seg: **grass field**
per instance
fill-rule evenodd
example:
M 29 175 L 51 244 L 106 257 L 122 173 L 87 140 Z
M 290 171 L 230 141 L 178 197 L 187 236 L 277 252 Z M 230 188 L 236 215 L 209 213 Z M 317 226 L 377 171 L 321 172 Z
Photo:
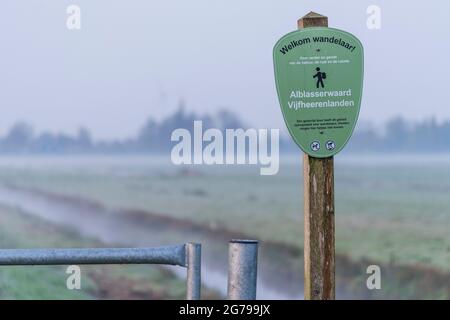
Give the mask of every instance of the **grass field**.
M 66 286 L 66 267 L 58 266 L 43 266 L 23 267 L 2 267 L 0 271 L 0 299 L 183 299 L 185 295 L 185 284 L 183 280 L 177 278 L 169 271 L 156 266 L 81 266 L 81 290 L 68 290 Z M 5 248 L 70 247 L 85 247 L 90 246 L 99 247 L 104 246 L 97 241 L 82 238 L 71 230 L 55 226 L 15 209 L 0 206 L 0 247 Z
M 41 189 L 57 193 L 72 195 L 93 200 L 114 208 L 135 208 L 191 220 L 208 225 L 219 226 L 245 233 L 261 239 L 302 246 L 302 190 L 301 163 L 281 166 L 280 174 L 275 176 L 258 176 L 257 170 L 229 168 L 222 170 L 207 167 L 191 168 L 196 171 L 180 171 L 180 168 L 149 163 L 142 159 L 137 164 L 126 160 L 104 165 L 88 165 L 32 168 L 0 166 L 0 182 Z M 336 198 L 337 250 L 357 259 L 365 257 L 382 261 L 392 261 L 407 264 L 425 263 L 445 270 L 450 267 L 450 197 L 450 162 L 443 166 L 428 165 L 424 163 L 407 164 L 341 163 L 336 159 Z
M 0 162 L 0 183 L 48 191 L 53 193 L 73 196 L 95 201 L 112 208 L 138 209 L 196 222 L 210 228 L 221 228 L 239 232 L 258 239 L 295 246 L 301 249 L 303 241 L 301 162 L 289 161 L 282 164 L 279 175 L 273 176 L 259 176 L 258 168 L 240 167 L 176 167 L 144 157 L 140 158 L 126 158 L 36 159 L 30 162 L 10 161 Z M 387 161 L 384 157 L 374 158 L 352 158 L 351 162 L 337 157 L 336 162 L 336 175 L 335 182 L 336 196 L 337 252 L 350 257 L 354 261 L 370 260 L 385 264 L 425 267 L 450 272 L 450 164 L 445 158 L 429 158 L 400 157 Z

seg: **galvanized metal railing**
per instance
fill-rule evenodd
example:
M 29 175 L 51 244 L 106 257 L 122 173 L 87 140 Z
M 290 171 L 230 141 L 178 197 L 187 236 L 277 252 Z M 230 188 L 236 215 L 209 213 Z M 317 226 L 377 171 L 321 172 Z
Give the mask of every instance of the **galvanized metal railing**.
M 0 265 L 16 266 L 33 265 L 69 265 L 73 264 L 78 265 L 107 264 L 158 264 L 179 266 L 187 268 L 187 293 L 186 298 L 189 300 L 196 300 L 200 299 L 201 293 L 201 245 L 196 243 L 187 243 L 187 244 L 171 246 L 148 248 L 94 248 L 72 249 L 4 249 L 0 250 Z
M 51 265 L 69 265 L 120 264 L 157 264 L 179 266 L 187 268 L 187 290 L 186 299 L 191 300 L 199 300 L 201 296 L 201 245 L 196 243 L 187 243 L 182 245 L 148 248 L 96 248 L 66 249 L 0 249 L 0 266 Z M 229 244 L 228 289 L 228 300 L 256 300 L 258 248 L 258 240 L 232 240 Z
M 256 300 L 257 286 L 257 272 L 258 250 L 259 243 L 255 240 L 230 240 L 229 247 L 228 286 L 228 300 Z

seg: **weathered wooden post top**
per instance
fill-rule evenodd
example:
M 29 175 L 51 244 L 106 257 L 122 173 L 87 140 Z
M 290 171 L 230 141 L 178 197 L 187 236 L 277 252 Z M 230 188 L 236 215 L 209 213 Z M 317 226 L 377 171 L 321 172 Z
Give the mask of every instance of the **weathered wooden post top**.
M 293 139 L 305 154 L 303 160 L 304 184 L 304 252 L 305 274 L 305 299 L 335 299 L 335 230 L 334 207 L 334 155 L 343 149 L 351 136 L 357 121 L 361 104 L 363 75 L 363 46 L 356 37 L 344 31 L 328 27 L 328 18 L 313 12 L 298 20 L 298 29 L 282 37 L 276 44 L 273 52 L 276 84 L 279 101 L 286 125 Z
M 298 29 L 301 29 L 311 27 L 328 27 L 328 17 L 318 14 L 314 12 L 311 12 L 301 18 L 297 21 Z

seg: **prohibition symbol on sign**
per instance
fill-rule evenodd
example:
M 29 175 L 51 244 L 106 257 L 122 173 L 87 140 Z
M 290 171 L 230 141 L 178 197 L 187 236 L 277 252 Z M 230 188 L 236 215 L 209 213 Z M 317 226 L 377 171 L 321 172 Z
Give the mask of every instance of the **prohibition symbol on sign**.
M 326 142 L 326 149 L 330 151 L 334 150 L 336 147 L 336 145 L 334 141 L 330 140 Z
M 310 146 L 312 151 L 319 151 L 320 149 L 320 143 L 319 141 L 316 141 L 312 142 Z

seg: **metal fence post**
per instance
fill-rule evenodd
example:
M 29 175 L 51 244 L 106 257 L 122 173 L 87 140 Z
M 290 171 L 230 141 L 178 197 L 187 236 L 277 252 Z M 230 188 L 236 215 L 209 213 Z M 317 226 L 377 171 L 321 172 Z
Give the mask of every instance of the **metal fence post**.
M 257 273 L 258 245 L 258 241 L 252 240 L 232 240 L 229 244 L 229 257 L 228 280 L 228 300 L 256 300 Z
M 193 243 L 186 243 L 187 277 L 187 300 L 200 300 L 201 296 L 201 244 Z

